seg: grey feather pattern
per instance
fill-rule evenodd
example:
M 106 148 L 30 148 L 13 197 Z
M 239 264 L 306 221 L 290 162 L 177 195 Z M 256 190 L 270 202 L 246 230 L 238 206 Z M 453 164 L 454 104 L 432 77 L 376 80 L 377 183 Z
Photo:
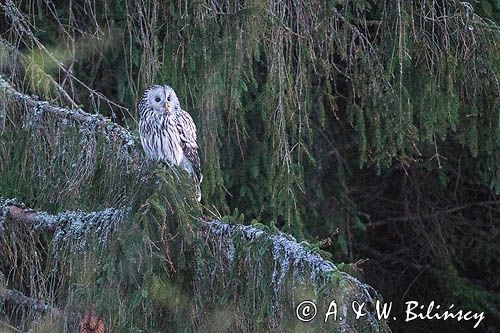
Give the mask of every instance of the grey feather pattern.
M 189 114 L 185 110 L 180 110 L 179 116 L 177 118 L 177 128 L 180 136 L 181 144 L 184 154 L 185 158 L 191 163 L 193 171 L 193 175 L 200 184 L 202 180 L 200 160 L 198 152 L 197 138 L 196 133 L 196 128 L 193 120 Z
M 197 142 L 196 127 L 192 118 L 187 112 L 181 109 L 176 95 L 172 88 L 166 86 L 154 85 L 145 90 L 144 94 L 138 103 L 138 109 L 140 118 L 139 123 L 139 130 L 141 141 L 143 147 L 147 158 L 157 161 L 165 162 L 171 165 L 179 166 L 186 170 L 192 177 L 195 183 L 197 191 L 197 200 L 201 200 L 200 184 L 202 180 L 201 168 Z

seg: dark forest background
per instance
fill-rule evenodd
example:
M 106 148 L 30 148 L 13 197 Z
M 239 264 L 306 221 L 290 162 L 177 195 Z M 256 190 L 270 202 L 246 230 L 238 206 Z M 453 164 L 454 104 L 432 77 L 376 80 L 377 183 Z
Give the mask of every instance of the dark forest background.
M 106 116 L 137 133 L 136 100 L 150 83 L 169 83 L 197 124 L 204 178 L 202 189 L 205 214 L 218 216 L 228 223 L 263 224 L 308 241 L 328 258 L 379 291 L 396 309 L 403 310 L 407 300 L 461 307 L 485 313 L 487 318 L 477 331 L 496 332 L 500 326 L 500 62 L 500 1 L 492 0 L 464 2 L 447 0 L 391 1 L 206 0 L 200 1 L 103 1 L 11 0 L 0 3 L 0 71 L 16 86 L 62 106 L 77 107 Z M 473 324 L 453 321 L 414 321 L 406 324 L 402 320 L 389 323 L 394 332 L 470 332 Z M 5 195 L 22 196 L 1 180 L 0 189 Z

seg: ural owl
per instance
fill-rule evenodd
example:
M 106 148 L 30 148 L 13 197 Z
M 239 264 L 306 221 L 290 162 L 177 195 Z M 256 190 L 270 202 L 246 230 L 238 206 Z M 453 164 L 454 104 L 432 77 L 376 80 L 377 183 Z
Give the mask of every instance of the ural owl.
M 146 155 L 150 160 L 165 162 L 170 165 L 180 166 L 188 172 L 192 177 L 195 183 L 197 192 L 197 200 L 201 201 L 200 185 L 202 178 L 197 142 L 196 127 L 191 117 L 186 111 L 182 110 L 175 92 L 170 86 L 153 85 L 145 90 L 142 97 L 138 103 L 139 119 L 139 131 L 142 145 Z

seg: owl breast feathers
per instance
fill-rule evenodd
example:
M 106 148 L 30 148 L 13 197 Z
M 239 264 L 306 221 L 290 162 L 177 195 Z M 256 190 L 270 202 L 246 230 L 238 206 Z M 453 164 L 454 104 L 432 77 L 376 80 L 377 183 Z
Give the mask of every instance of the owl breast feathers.
M 139 118 L 139 131 L 142 145 L 147 158 L 156 161 L 166 162 L 167 164 L 179 166 L 186 170 L 192 177 L 195 183 L 197 191 L 197 200 L 201 200 L 200 184 L 202 180 L 199 155 L 197 142 L 196 127 L 189 113 L 181 109 L 179 103 L 178 99 L 172 87 L 166 86 L 155 85 L 146 89 L 138 103 Z

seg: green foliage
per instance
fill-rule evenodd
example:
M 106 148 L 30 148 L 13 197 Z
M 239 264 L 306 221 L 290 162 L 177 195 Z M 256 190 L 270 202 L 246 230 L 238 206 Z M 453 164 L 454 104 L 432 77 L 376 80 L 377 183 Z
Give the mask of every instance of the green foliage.
M 276 227 L 301 239 L 311 236 L 334 237 L 329 251 L 339 260 L 353 260 L 363 251 L 372 219 L 403 215 L 432 215 L 434 203 L 443 209 L 473 203 L 487 189 L 500 194 L 500 113 L 498 0 L 483 0 L 470 3 L 458 1 L 308 1 L 254 0 L 232 3 L 220 1 L 189 1 L 184 3 L 153 1 L 29 1 L 15 1 L 22 15 L 6 14 L 10 32 L 0 31 L 5 39 L 0 45 L 0 67 L 18 85 L 63 105 L 80 104 L 135 130 L 137 118 L 134 104 L 144 88 L 154 82 L 166 82 L 175 88 L 183 108 L 190 112 L 197 123 L 204 177 L 202 188 L 205 207 L 232 223 L 256 221 Z M 145 202 L 142 179 L 130 178 L 121 161 L 109 163 L 106 141 L 98 135 L 90 141 L 76 131 L 50 148 L 47 143 L 58 137 L 59 122 L 55 119 L 44 129 L 25 127 L 15 140 L 25 151 L 0 144 L 1 175 L 16 174 L 20 177 L 0 177 L 0 191 L 6 196 L 16 196 L 42 209 L 94 208 L 113 206 L 131 199 L 137 207 Z M 384 247 L 405 231 L 417 238 L 417 222 L 409 221 L 414 228 L 398 227 L 377 234 Z M 429 189 L 419 197 L 406 194 L 404 184 L 414 181 Z M 17 116 L 0 117 L 0 139 L 13 141 L 12 133 L 2 131 L 2 123 L 19 124 Z M 435 240 L 431 247 L 441 249 L 428 258 L 432 262 L 447 247 Z M 393 179 L 397 169 L 410 178 L 400 182 Z M 462 175 L 466 175 L 478 193 L 470 193 Z M 98 154 L 94 164 L 84 152 L 94 149 Z M 460 238 L 456 229 L 449 227 L 450 239 Z M 52 160 L 51 150 L 68 152 Z M 405 244 L 419 243 L 420 239 L 409 238 Z M 452 242 L 454 251 L 462 245 Z
M 145 162 L 136 147 L 125 146 L 103 130 L 27 107 L 22 103 L 3 98 L 7 120 L 0 142 L 0 194 L 7 196 L 15 196 L 35 208 L 55 212 L 76 209 L 101 210 L 111 206 L 131 212 L 119 221 L 110 220 L 117 226 L 110 234 L 105 227 L 98 227 L 89 238 L 76 230 L 91 224 L 90 218 L 74 222 L 71 230 L 56 230 L 53 237 L 38 234 L 21 223 L 10 226 L 1 236 L 0 271 L 9 273 L 11 280 L 7 286 L 57 305 L 68 314 L 77 313 L 83 314 L 93 309 L 104 319 L 109 331 L 159 331 L 167 327 L 189 329 L 195 324 L 187 320 L 192 310 L 189 300 L 193 297 L 189 281 L 193 281 L 192 258 L 195 221 L 202 213 L 193 194 L 195 189 L 188 175 L 180 169 L 170 169 Z M 25 311 L 20 314 L 19 326 L 32 327 L 38 331 L 62 329 L 55 321 L 49 318 L 33 322 L 31 312 Z M 77 323 L 70 316 L 67 331 L 73 331 Z
M 479 1 L 476 1 L 472 3 L 474 7 L 482 17 L 485 17 L 490 19 L 494 21 L 498 24 L 500 24 L 500 2 L 497 0 L 483 0 Z
M 407 161 L 419 157 L 418 150 L 438 140 L 456 140 L 474 156 L 486 161 L 491 171 L 486 177 L 486 184 L 497 181 L 498 167 L 498 89 L 498 27 L 474 15 L 470 6 L 457 1 L 449 1 L 446 5 L 428 1 L 415 3 L 398 1 L 376 4 L 364 1 L 330 4 L 318 1 L 294 7 L 269 6 L 267 2 L 257 1 L 218 6 L 214 3 L 189 2 L 185 5 L 156 2 L 105 2 L 93 3 L 86 1 L 79 3 L 65 3 L 54 6 L 21 4 L 19 8 L 37 19 L 33 29 L 33 37 L 19 36 L 27 49 L 21 57 L 26 65 L 21 68 L 37 92 L 42 78 L 51 79 L 56 71 L 71 65 L 76 78 L 69 78 L 69 87 L 89 85 L 129 107 L 118 108 L 92 91 L 90 101 L 85 95 L 85 89 L 72 89 L 73 99 L 98 108 L 97 112 L 109 113 L 115 119 L 133 127 L 136 122 L 135 101 L 145 87 L 153 82 L 166 82 L 174 87 L 181 99 L 181 105 L 193 115 L 198 125 L 204 172 L 203 198 L 224 215 L 237 208 L 248 217 L 266 221 L 284 219 L 286 230 L 301 238 L 304 234 L 304 211 L 312 209 L 307 199 L 308 185 L 313 179 L 303 171 L 317 167 L 318 159 L 326 158 L 318 132 L 331 137 L 340 131 L 324 124 L 332 108 L 339 121 L 349 122 L 354 131 L 342 131 L 342 135 L 356 144 L 358 152 L 354 157 L 360 167 L 375 166 L 379 171 L 396 160 Z M 493 0 L 479 2 L 487 17 L 497 8 Z M 56 86 L 49 82 L 43 94 L 58 94 Z M 67 15 L 75 16 L 67 28 L 61 24 Z M 487 133 L 479 136 L 479 128 Z
M 307 327 L 292 315 L 295 305 L 305 299 L 320 298 L 319 303 L 324 308 L 332 295 L 347 302 L 357 299 L 372 304 L 377 296 L 364 291 L 369 287 L 338 271 L 334 281 L 330 278 L 336 268 L 313 252 L 322 253 L 320 249 L 308 250 L 293 239 L 277 232 L 276 228 L 255 222 L 255 227 L 200 221 L 201 210 L 195 199 L 193 185 L 188 174 L 177 168 L 170 169 L 145 161 L 136 145 L 125 143 L 111 134 L 106 123 L 97 127 L 78 120 L 82 113 L 75 110 L 69 120 L 38 107 L 31 109 L 27 100 L 15 101 L 6 96 L 3 101 L 8 122 L 1 141 L 0 193 L 16 194 L 34 207 L 46 209 L 52 212 L 64 211 L 62 218 L 50 217 L 49 228 L 42 234 L 44 223 L 16 222 L 4 214 L 4 200 L 0 200 L 0 218 L 3 226 L 0 236 L 0 271 L 9 273 L 5 288 L 18 290 L 58 309 L 60 315 L 54 319 L 47 315 L 36 320 L 29 307 L 15 313 L 2 303 L 0 310 L 2 318 L 22 329 L 46 332 L 57 330 L 65 332 L 78 330 L 78 320 L 88 313 L 96 313 L 109 331 L 191 331 L 195 330 L 252 331 L 303 331 Z M 388 332 L 387 326 L 372 317 L 359 321 L 350 316 L 344 320 L 350 325 L 363 331 Z M 233 215 L 225 218 L 229 222 L 244 222 L 244 215 L 235 210 Z M 101 211 L 87 214 L 66 211 L 77 207 Z M 308 326 L 316 330 L 324 330 L 327 324 L 318 320 Z M 336 328 L 341 324 L 334 322 L 327 325 Z M 14 182 L 12 175 L 22 177 Z M 45 212 L 35 216 L 47 216 Z
M 466 279 L 460 276 L 456 269 L 453 267 L 448 267 L 448 269 L 443 277 L 445 279 L 444 283 L 448 285 L 451 291 L 451 298 L 453 303 L 470 308 L 470 310 L 476 311 L 480 313 L 485 311 L 485 309 L 491 311 L 492 304 L 500 304 L 500 296 L 499 294 L 473 285 Z

